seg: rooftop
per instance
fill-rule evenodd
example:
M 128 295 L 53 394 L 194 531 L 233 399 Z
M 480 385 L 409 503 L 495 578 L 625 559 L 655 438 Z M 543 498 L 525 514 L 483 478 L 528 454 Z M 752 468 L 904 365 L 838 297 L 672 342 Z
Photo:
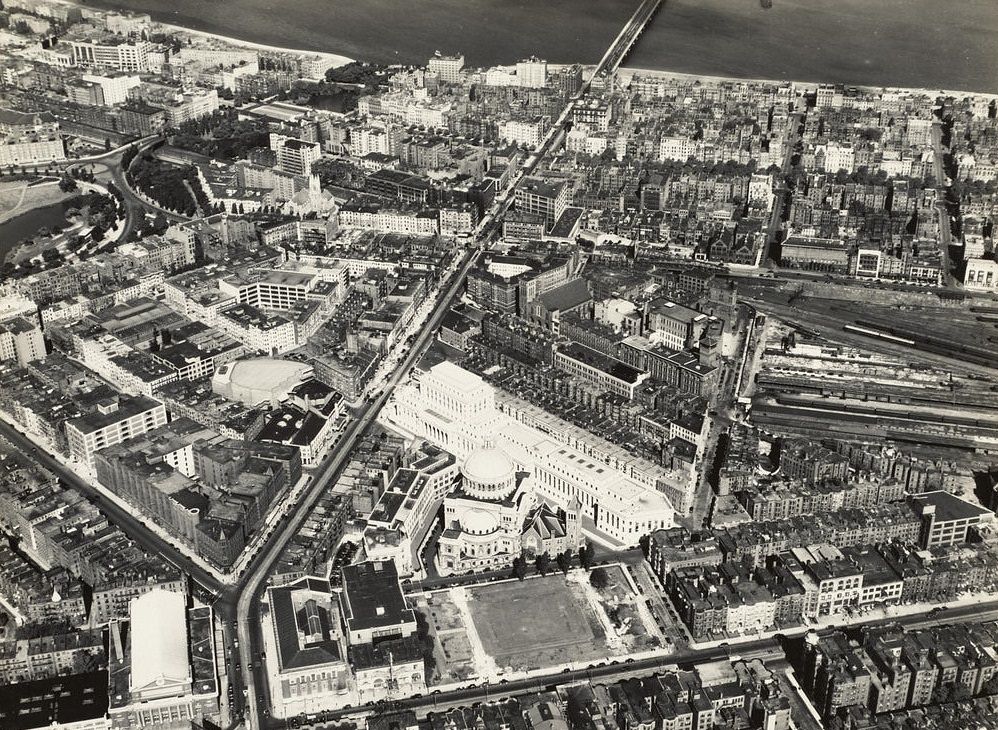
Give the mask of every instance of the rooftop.
M 81 674 L 4 685 L 0 685 L 0 725 L 6 730 L 28 730 L 57 724 L 61 727 L 96 719 L 106 715 L 109 703 L 107 689 L 107 671 L 94 671 Z
M 993 517 L 994 513 L 987 509 L 966 500 L 944 491 L 934 491 L 916 495 L 911 499 L 918 505 L 935 507 L 936 521 L 951 521 Z
M 414 612 L 408 607 L 399 582 L 398 572 L 392 561 L 370 561 L 344 567 L 342 573 L 344 612 L 350 631 L 354 631 L 382 627 L 388 627 L 416 621 Z

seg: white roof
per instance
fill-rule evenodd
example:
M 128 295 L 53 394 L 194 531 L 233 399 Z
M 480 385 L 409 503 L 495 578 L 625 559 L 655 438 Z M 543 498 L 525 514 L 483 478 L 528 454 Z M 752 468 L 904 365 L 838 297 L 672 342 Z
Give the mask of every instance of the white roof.
M 431 376 L 442 384 L 450 387 L 459 392 L 471 392 L 486 385 L 481 377 L 449 361 L 444 360 L 430 369 Z
M 498 516 L 490 511 L 479 508 L 472 508 L 463 513 L 460 518 L 461 528 L 467 532 L 478 535 L 488 535 L 498 530 L 500 525 Z
M 139 690 L 153 686 L 164 686 L 192 681 L 188 659 L 188 642 L 185 598 L 182 594 L 157 588 L 131 601 L 130 608 L 131 648 L 131 674 L 130 689 Z
M 475 482 L 486 484 L 496 484 L 504 482 L 512 478 L 515 472 L 515 466 L 513 462 L 503 451 L 493 448 L 484 448 L 472 452 L 462 466 L 462 471 L 465 477 Z

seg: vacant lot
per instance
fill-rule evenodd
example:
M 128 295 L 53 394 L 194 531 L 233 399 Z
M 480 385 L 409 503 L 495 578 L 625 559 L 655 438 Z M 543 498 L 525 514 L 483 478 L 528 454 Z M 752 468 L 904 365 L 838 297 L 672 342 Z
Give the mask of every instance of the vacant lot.
M 427 684 L 432 686 L 464 680 L 471 676 L 475 670 L 474 653 L 460 612 L 450 599 L 448 591 L 440 591 L 417 601 L 417 611 L 426 623 L 428 634 L 434 643 L 432 665 L 427 674 Z
M 611 652 L 606 643 L 604 633 L 581 587 L 567 583 L 560 575 L 523 581 L 469 588 L 469 606 L 476 629 L 485 651 L 492 656 L 500 667 L 509 667 L 515 670 L 527 670 L 606 658 Z

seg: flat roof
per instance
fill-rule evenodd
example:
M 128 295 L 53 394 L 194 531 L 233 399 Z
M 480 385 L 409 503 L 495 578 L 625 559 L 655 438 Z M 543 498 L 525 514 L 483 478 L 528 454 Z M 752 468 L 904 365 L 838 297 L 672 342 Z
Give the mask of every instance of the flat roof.
M 416 621 L 414 612 L 408 607 L 402 592 L 396 567 L 393 561 L 370 561 L 341 568 L 344 602 L 344 614 L 351 631 L 390 626 Z
M 945 491 L 940 490 L 914 495 L 913 499 L 922 504 L 935 506 L 936 521 L 951 521 L 978 518 L 994 515 L 992 511 Z
M 485 383 L 481 377 L 449 361 L 445 360 L 432 367 L 429 371 L 431 375 L 445 384 L 460 392 L 470 392 L 483 387 Z
M 558 347 L 558 352 L 589 366 L 600 370 L 617 379 L 632 385 L 638 382 L 642 372 L 619 360 L 607 356 L 600 352 L 579 343 L 572 342 Z
M 108 426 L 161 406 L 161 402 L 144 396 L 130 396 L 126 394 L 116 396 L 117 406 L 115 410 L 105 413 L 94 411 L 70 420 L 69 423 L 83 433 L 92 433 Z
M 0 686 L 0 725 L 6 730 L 26 730 L 45 727 L 55 724 L 62 726 L 99 718 L 107 714 L 109 703 L 107 670 L 102 670 L 41 680 L 22 682 Z

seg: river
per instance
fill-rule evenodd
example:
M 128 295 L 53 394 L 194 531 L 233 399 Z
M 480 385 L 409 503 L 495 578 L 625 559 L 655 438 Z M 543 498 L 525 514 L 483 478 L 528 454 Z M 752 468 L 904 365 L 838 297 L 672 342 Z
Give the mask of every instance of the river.
M 772 0 L 772 8 L 764 9 L 760 0 L 667 0 L 627 61 L 628 66 L 698 74 L 953 89 L 998 93 L 998 0 Z M 470 65 L 509 63 L 531 54 L 556 62 L 595 62 L 637 5 L 635 0 L 267 0 L 146 0 L 95 0 L 95 5 L 149 12 L 155 19 L 261 43 L 326 51 L 378 62 L 423 63 L 435 50 L 464 52 Z
M 51 229 L 66 226 L 65 214 L 69 209 L 80 206 L 81 196 L 74 196 L 59 202 L 44 206 L 31 209 L 0 224 L 0 263 L 2 263 L 10 251 L 14 250 L 22 241 L 32 238 L 44 227 Z

